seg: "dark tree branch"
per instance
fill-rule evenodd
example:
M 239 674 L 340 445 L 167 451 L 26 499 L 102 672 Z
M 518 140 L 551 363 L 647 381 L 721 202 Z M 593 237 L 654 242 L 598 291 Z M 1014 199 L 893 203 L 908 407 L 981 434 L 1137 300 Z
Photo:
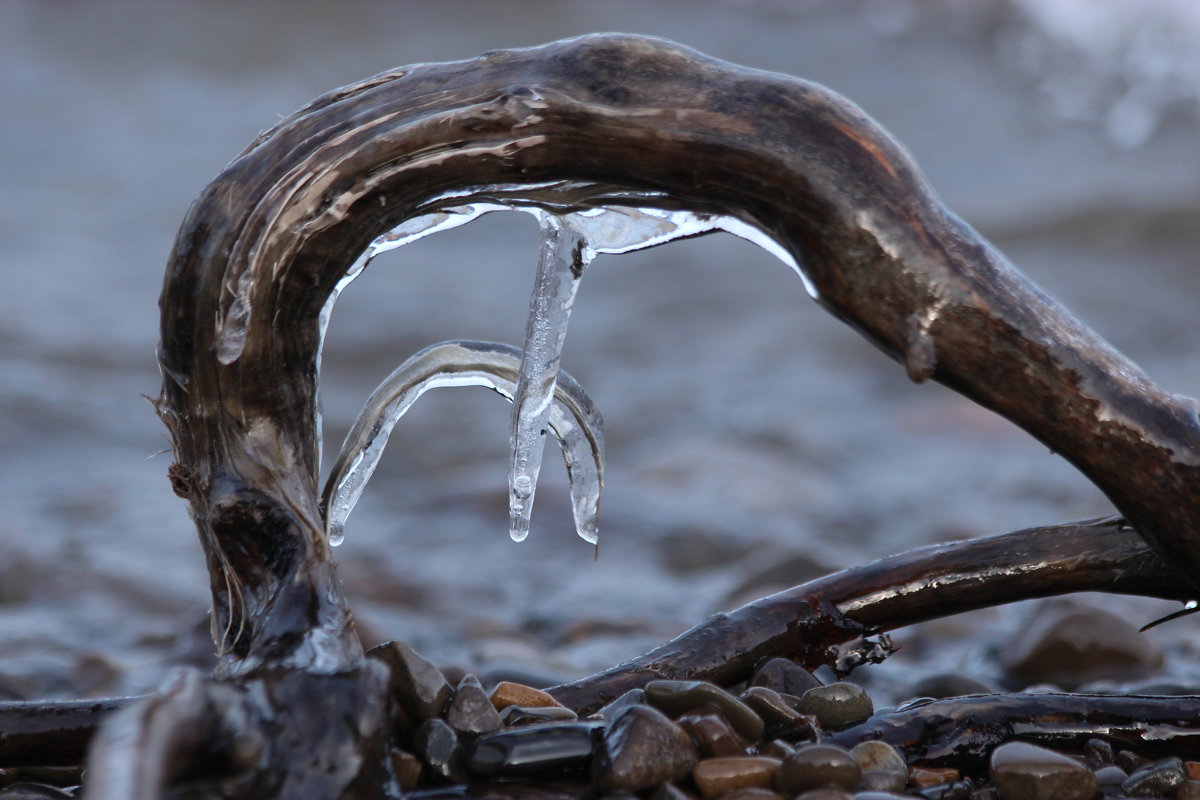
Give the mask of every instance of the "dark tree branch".
M 882 632 L 949 615 L 1022 600 L 1081 591 L 1101 591 L 1185 600 L 1195 593 L 1179 572 L 1166 566 L 1120 518 L 1112 518 L 1025 530 L 956 544 L 928 546 L 826 576 L 710 618 L 667 643 L 627 663 L 550 690 L 560 702 L 581 712 L 590 712 L 632 688 L 657 679 L 705 679 L 725 686 L 748 679 L 756 664 L 769 657 L 784 656 L 806 663 L 810 668 L 834 663 L 844 654 L 838 649 L 866 633 Z

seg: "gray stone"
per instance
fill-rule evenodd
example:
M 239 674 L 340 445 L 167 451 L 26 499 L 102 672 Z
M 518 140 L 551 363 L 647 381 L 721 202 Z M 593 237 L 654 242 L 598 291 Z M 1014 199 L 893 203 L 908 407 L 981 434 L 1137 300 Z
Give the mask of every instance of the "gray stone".
M 493 706 L 478 679 L 472 675 L 467 675 L 459 683 L 445 716 L 445 721 L 462 737 L 472 739 L 484 734 L 500 730 L 502 726 L 500 715 Z
M 697 762 L 696 746 L 684 731 L 661 712 L 651 706 L 635 705 L 619 711 L 604 736 L 599 754 L 593 763 L 593 779 L 599 790 L 641 792 L 670 781 L 678 781 L 688 776 Z
M 413 741 L 416 752 L 430 772 L 449 782 L 463 782 L 469 777 L 466 773 L 463 757 L 456 734 L 452 728 L 438 717 L 424 721 L 417 730 Z
M 1089 769 L 1073 759 L 1056 752 L 1022 742 L 1009 742 L 998 747 L 993 751 L 990 761 L 990 773 L 992 781 L 1002 800 L 1092 800 L 1098 788 L 1096 777 Z
M 1122 784 L 1122 789 L 1127 795 L 1146 797 L 1167 797 L 1173 795 L 1186 780 L 1187 774 L 1182 760 L 1174 757 L 1157 761 L 1142 767 L 1130 775 Z
M 775 788 L 785 794 L 794 794 L 828 786 L 838 787 L 853 790 L 858 784 L 863 772 L 852 755 L 844 749 L 833 745 L 817 744 L 800 748 L 784 762 L 776 774 Z
M 387 642 L 368 650 L 367 656 L 383 661 L 390 669 L 390 692 L 394 702 L 419 722 L 438 716 L 444 711 L 451 696 L 451 687 L 439 669 L 403 642 Z
M 604 729 L 604 723 L 590 721 L 514 728 L 482 736 L 474 744 L 468 763 L 470 771 L 483 776 L 521 776 L 573 767 L 586 766 L 592 759 Z
M 873 712 L 873 704 L 867 692 L 858 685 L 847 682 L 839 682 L 810 689 L 801 696 L 798 710 L 816 717 L 822 727 L 827 730 L 841 728 L 861 722 L 869 718 Z

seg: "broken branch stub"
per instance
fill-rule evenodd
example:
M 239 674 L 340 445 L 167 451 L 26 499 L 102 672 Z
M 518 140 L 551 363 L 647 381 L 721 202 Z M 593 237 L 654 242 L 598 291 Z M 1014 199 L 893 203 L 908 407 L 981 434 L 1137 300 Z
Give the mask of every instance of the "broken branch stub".
M 403 68 L 322 96 L 263 135 L 209 186 L 189 211 L 172 253 L 161 301 L 162 415 L 175 437 L 178 486 L 191 502 L 211 572 L 216 626 L 230 672 L 266 662 L 335 670 L 359 658 L 343 598 L 331 574 L 317 497 L 316 382 L 321 310 L 349 268 L 376 237 L 415 215 L 484 200 L 563 211 L 608 204 L 681 209 L 733 218 L 757 229 L 796 259 L 821 304 L 906 365 L 911 378 L 939 380 L 1020 425 L 1089 476 L 1164 557 L 1200 585 L 1200 429 L 1195 402 L 1162 392 L 1138 369 L 1030 283 L 982 238 L 940 205 L 907 155 L 858 108 L 823 88 L 788 77 L 736 67 L 657 38 L 599 34 L 460 62 Z

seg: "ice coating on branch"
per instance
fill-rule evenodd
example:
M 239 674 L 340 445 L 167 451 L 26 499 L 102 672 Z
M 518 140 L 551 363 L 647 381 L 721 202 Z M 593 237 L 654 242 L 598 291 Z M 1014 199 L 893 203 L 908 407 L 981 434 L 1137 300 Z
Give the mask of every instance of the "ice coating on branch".
M 325 486 L 322 499 L 329 542 L 335 546 L 343 542 L 345 522 L 374 471 L 394 426 L 421 395 L 432 388 L 451 386 L 487 386 L 512 402 L 515 392 L 520 351 L 506 344 L 470 341 L 452 341 L 429 346 L 408 359 L 376 388 L 347 436 Z M 565 372 L 559 375 L 547 420 L 548 428 L 559 442 L 566 465 L 577 534 L 590 543 L 598 543 L 598 512 L 603 483 L 603 420 L 578 383 Z
M 601 192 L 596 188 L 568 182 L 551 182 L 542 184 L 483 186 L 439 198 L 435 202 L 446 206 L 412 217 L 373 241 L 336 284 L 318 319 L 322 342 L 335 303 L 341 291 L 364 271 L 374 256 L 432 234 L 463 225 L 487 213 L 500 210 L 524 211 L 539 219 L 542 236 L 538 266 L 520 368 L 513 373 L 514 388 L 507 393 L 484 379 L 457 382 L 457 377 L 441 377 L 420 390 L 446 385 L 488 385 L 514 401 L 511 436 L 512 449 L 509 474 L 510 534 L 517 542 L 527 537 L 546 430 L 554 427 L 556 384 L 567 326 L 582 272 L 598 253 L 619 254 L 723 230 L 762 247 L 797 272 L 811 297 L 818 297 L 817 289 L 785 247 L 754 225 L 739 218 L 659 207 L 655 204 L 670 205 L 670 198 L 656 193 Z M 348 507 L 340 515 L 342 523 L 378 460 L 377 453 L 364 474 L 352 469 L 339 496 Z M 573 499 L 577 529 L 584 538 L 594 542 L 594 514 L 585 509 L 596 504 L 579 497 L 573 480 Z M 580 460 L 571 468 L 571 453 L 564 452 L 570 470 L 592 470 L 590 459 Z M 247 298 L 241 305 L 234 303 L 248 323 L 249 307 Z M 319 403 L 315 430 L 322 430 Z M 568 418 L 560 418 L 563 425 L 575 424 Z M 319 374 L 321 353 L 318 348 L 317 365 Z M 239 291 L 235 300 L 249 296 Z M 318 464 L 321 444 L 318 434 Z

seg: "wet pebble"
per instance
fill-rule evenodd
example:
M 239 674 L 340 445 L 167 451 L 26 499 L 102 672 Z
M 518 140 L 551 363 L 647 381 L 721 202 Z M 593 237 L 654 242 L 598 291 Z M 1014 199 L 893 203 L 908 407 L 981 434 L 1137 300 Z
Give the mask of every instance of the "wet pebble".
M 450 782 L 463 782 L 469 777 L 465 772 L 465 765 L 457 736 L 453 729 L 439 717 L 424 721 L 417 730 L 413 742 L 415 750 L 430 772 Z
M 647 683 L 644 687 L 646 702 L 673 716 L 703 705 L 715 705 L 737 732 L 751 742 L 756 742 L 763 737 L 765 729 L 763 721 L 751 708 L 731 694 L 711 683 L 703 681 L 658 680 Z
M 1091 800 L 1098 788 L 1095 775 L 1083 765 L 1063 754 L 1022 742 L 1010 742 L 995 748 L 990 759 L 990 773 L 992 781 L 1002 800 Z
M 1127 795 L 1146 797 L 1169 797 L 1185 782 L 1186 774 L 1182 760 L 1178 758 L 1167 758 L 1144 766 L 1131 774 L 1122 784 L 1122 789 Z
M 786 794 L 793 794 L 830 785 L 850 789 L 856 788 L 862 772 L 858 764 L 848 751 L 836 746 L 819 744 L 802 747 L 784 761 L 776 775 L 776 789 Z
M 673 783 L 668 782 L 661 785 L 650 795 L 650 800 L 695 800 L 695 796 L 692 793 L 685 791 Z
M 1129 680 L 1138 678 L 1161 665 L 1161 654 L 1136 626 L 1125 619 L 1102 609 L 1081 607 L 1073 603 L 1049 602 L 1045 603 L 1005 650 L 1004 667 L 1010 677 L 1024 683 L 1050 682 L 1067 689 L 1074 689 L 1087 682 L 1098 679 Z
M 750 681 L 751 686 L 761 686 L 782 693 L 799 696 L 810 689 L 821 685 L 820 681 L 807 670 L 787 658 L 776 657 L 769 660 L 756 670 Z
M 522 684 L 506 681 L 502 681 L 493 688 L 489 699 L 498 712 L 511 705 L 526 707 L 545 707 L 562 706 L 549 694 L 541 690 Z
M 814 716 L 825 730 L 842 728 L 868 719 L 873 714 L 873 704 L 870 697 L 862 687 L 849 682 L 839 682 L 810 689 L 801 696 L 798 710 L 802 713 Z
M 1094 772 L 1098 784 L 1101 788 L 1108 787 L 1120 787 L 1129 776 L 1127 772 L 1114 764 L 1109 764 L 1101 767 Z
M 676 717 L 675 722 L 686 731 L 697 744 L 702 757 L 722 757 L 743 756 L 747 754 L 749 743 L 736 732 L 716 707 L 705 705 L 690 710 Z
M 503 725 L 500 715 L 491 703 L 479 680 L 474 675 L 465 675 L 457 686 L 445 717 L 446 722 L 462 737 L 472 738 L 499 730 Z
M 904 759 L 896 748 L 882 741 L 864 741 L 852 748 L 850 752 L 862 771 L 859 788 L 866 790 L 898 792 L 904 789 L 908 783 L 908 768 Z
M 916 796 L 930 800 L 971 800 L 973 792 L 973 785 L 968 781 L 959 780 L 915 790 Z
M 958 769 L 951 768 L 915 767 L 909 770 L 909 782 L 915 789 L 925 789 L 950 783 L 958 780 L 961 775 Z
M 439 716 L 444 711 L 451 697 L 451 687 L 439 669 L 406 644 L 394 641 L 381 644 L 368 651 L 368 655 L 384 662 L 390 669 L 390 693 L 396 703 L 419 722 Z
M 486 735 L 476 740 L 467 765 L 471 771 L 481 776 L 516 776 L 533 774 L 575 766 L 584 767 L 590 762 L 604 728 L 603 723 L 588 721 L 516 728 Z
M 561 706 L 529 707 L 510 705 L 503 710 L 498 716 L 505 726 L 513 727 L 550 722 L 572 721 L 578 718 L 574 711 Z
M 1089 740 L 1085 743 L 1083 754 L 1094 763 L 1098 765 L 1114 764 L 1115 754 L 1111 744 L 1105 740 L 1094 738 Z
M 777 692 L 764 686 L 752 686 L 740 695 L 740 699 L 764 721 L 766 735 L 773 736 L 785 735 L 789 738 L 814 740 L 820 737 L 814 727 L 815 718 L 800 713 Z
M 415 755 L 407 751 L 399 749 L 392 749 L 391 756 L 393 770 L 402 789 L 409 790 L 416 788 L 419 784 L 423 766 L 420 759 Z
M 736 789 L 758 788 L 766 790 L 773 786 L 776 773 L 782 762 L 773 758 L 762 756 L 746 756 L 709 758 L 698 762 L 692 772 L 693 780 L 705 799 L 712 800 Z
M 678 781 L 688 776 L 698 759 L 695 745 L 686 733 L 659 710 L 649 706 L 629 706 L 616 715 L 603 738 L 603 745 L 593 765 L 593 780 L 602 791 L 643 791 L 669 781 Z
M 1123 750 L 1118 752 L 1114 759 L 1114 763 L 1128 773 L 1132 773 L 1145 766 L 1151 763 L 1149 759 L 1128 750 Z

